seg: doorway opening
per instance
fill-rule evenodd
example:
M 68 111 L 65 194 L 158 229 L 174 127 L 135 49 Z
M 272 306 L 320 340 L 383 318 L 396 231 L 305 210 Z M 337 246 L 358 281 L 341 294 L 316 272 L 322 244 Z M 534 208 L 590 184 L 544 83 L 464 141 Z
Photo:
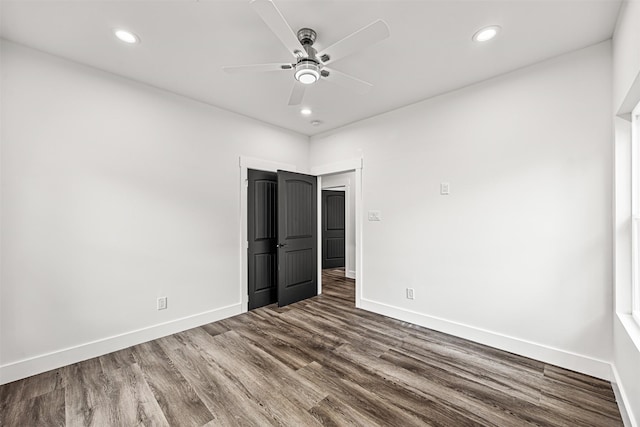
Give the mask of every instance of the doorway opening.
M 318 294 L 322 293 L 323 282 L 331 281 L 332 286 L 338 284 L 334 281 L 339 278 L 343 285 L 350 284 L 354 289 L 355 307 L 360 308 L 364 281 L 362 265 L 363 265 L 362 246 L 362 176 L 363 160 L 359 158 L 312 168 L 310 172 L 318 177 L 318 187 L 323 190 L 344 191 L 344 270 L 319 269 L 318 283 L 319 287 Z M 318 245 L 319 251 L 318 265 L 323 266 L 323 255 L 326 256 L 329 244 L 322 239 L 323 221 L 319 221 L 320 228 L 318 233 L 320 237 Z M 323 218 L 325 205 L 320 193 L 318 217 Z M 340 205 L 336 198 L 334 205 Z M 340 228 L 340 224 L 334 224 L 336 228 Z M 337 257 L 338 252 L 332 254 Z M 337 246 L 341 243 L 333 243 Z
M 321 199 L 321 224 L 322 278 L 325 289 L 323 293 L 341 297 L 347 301 L 354 301 L 355 290 L 355 193 L 352 189 L 355 181 L 355 171 L 350 171 L 322 176 L 321 183 L 322 194 Z

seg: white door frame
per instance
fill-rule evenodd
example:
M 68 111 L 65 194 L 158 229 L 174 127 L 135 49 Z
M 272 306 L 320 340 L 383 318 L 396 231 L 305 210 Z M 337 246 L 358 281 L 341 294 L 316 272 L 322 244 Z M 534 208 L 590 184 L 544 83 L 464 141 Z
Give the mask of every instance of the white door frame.
M 276 172 L 282 170 L 297 172 L 297 167 L 294 165 L 269 161 L 252 157 L 240 156 L 239 162 L 240 170 L 240 268 L 240 284 L 239 289 L 241 305 L 241 312 L 248 312 L 248 307 L 248 218 L 248 169 Z
M 363 158 L 358 158 L 330 164 L 324 165 L 311 168 L 311 174 L 318 177 L 318 208 L 318 218 L 322 218 L 322 176 L 337 173 L 355 171 L 355 228 L 356 262 L 355 271 L 356 275 L 355 290 L 355 307 L 361 308 L 362 291 L 364 283 L 363 272 L 363 267 L 362 244 L 363 240 L 362 201 L 362 180 Z M 318 220 L 318 295 L 322 290 L 322 223 Z

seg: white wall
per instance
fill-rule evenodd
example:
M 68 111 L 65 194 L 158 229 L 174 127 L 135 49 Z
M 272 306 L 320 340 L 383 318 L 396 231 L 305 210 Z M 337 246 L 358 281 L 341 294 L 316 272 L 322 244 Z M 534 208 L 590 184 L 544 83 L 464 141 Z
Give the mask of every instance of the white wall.
M 347 172 L 343 173 L 322 176 L 322 189 L 329 189 L 335 187 L 345 187 L 345 197 L 347 198 L 345 206 L 345 210 L 347 228 L 345 238 L 345 251 L 346 255 L 345 266 L 345 273 L 347 277 L 355 279 L 356 269 L 356 258 L 355 235 L 356 224 L 355 223 L 355 172 Z
M 166 92 L 3 41 L 1 86 L 2 92 L 2 257 L 0 334 L 2 341 L 0 355 L 2 383 L 240 312 L 240 155 L 294 164 L 303 172 L 308 166 L 308 138 Z M 168 310 L 156 311 L 156 297 L 168 296 Z
M 640 328 L 630 317 L 631 297 L 631 242 L 630 237 L 631 193 L 630 164 L 631 152 L 630 121 L 615 117 L 615 189 L 616 193 L 614 233 L 615 241 L 615 276 L 616 316 L 614 317 L 613 356 L 619 400 L 624 401 L 629 422 L 633 425 L 640 423 Z M 617 113 L 630 93 L 635 93 L 635 102 L 640 101 L 640 1 L 634 0 L 623 3 L 613 40 L 613 111 Z
M 363 307 L 379 312 L 601 377 L 608 377 L 612 337 L 612 242 L 611 55 L 610 43 L 606 42 L 312 138 L 310 158 L 312 167 L 343 158 L 363 157 L 363 216 L 367 210 L 381 210 L 382 222 L 364 222 Z M 450 196 L 439 196 L 439 183 L 445 181 L 451 184 Z M 416 300 L 406 300 L 405 287 L 415 288 Z

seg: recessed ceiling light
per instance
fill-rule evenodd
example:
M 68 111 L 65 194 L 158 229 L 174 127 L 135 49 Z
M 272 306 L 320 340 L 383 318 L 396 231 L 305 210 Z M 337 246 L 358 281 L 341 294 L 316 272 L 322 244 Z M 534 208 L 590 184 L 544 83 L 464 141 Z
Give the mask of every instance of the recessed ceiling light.
M 479 42 L 483 42 L 488 41 L 494 38 L 499 32 L 501 27 L 494 25 L 493 26 L 489 26 L 481 29 L 476 32 L 473 36 L 473 40 Z
M 312 114 L 312 110 L 308 108 L 304 108 L 300 110 L 300 113 L 307 116 Z
M 313 126 L 319 126 L 322 122 L 318 120 L 315 120 L 310 122 L 310 124 Z
M 135 35 L 135 34 L 125 30 L 119 29 L 115 30 L 114 29 L 114 33 L 117 38 L 122 41 L 126 43 L 132 44 L 139 43 L 139 37 Z

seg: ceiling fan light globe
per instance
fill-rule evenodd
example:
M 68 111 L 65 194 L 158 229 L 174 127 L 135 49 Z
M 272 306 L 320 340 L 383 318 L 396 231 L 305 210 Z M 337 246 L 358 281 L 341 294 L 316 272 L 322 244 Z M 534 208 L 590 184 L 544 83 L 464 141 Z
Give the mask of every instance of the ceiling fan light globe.
M 312 71 L 310 70 L 305 70 L 297 74 L 296 77 L 299 82 L 305 84 L 311 84 L 315 83 L 318 79 L 318 75 Z
M 306 62 L 308 63 L 302 63 L 297 65 L 295 70 L 294 76 L 296 80 L 303 84 L 312 84 L 316 82 L 320 77 L 320 72 L 319 68 L 317 64 Z

